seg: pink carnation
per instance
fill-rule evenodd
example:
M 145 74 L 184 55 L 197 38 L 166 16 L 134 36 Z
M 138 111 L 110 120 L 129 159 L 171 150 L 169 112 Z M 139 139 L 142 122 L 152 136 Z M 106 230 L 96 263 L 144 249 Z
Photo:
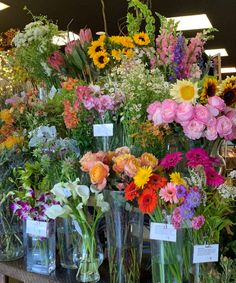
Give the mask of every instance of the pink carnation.
M 202 215 L 198 215 L 200 216 L 197 216 L 193 218 L 191 223 L 193 228 L 193 229 L 198 230 L 204 225 L 205 221 L 205 217 Z
M 193 140 L 198 139 L 202 137 L 205 126 L 202 122 L 195 119 L 190 120 L 187 124 L 183 126 L 183 130 L 185 134 L 188 138 L 193 139 Z
M 216 127 L 218 133 L 220 137 L 222 137 L 230 135 L 232 132 L 232 124 L 229 118 L 223 115 L 223 116 L 217 118 L 217 122 Z
M 170 99 L 166 99 L 162 102 L 161 111 L 161 116 L 164 124 L 165 123 L 172 123 L 174 121 L 176 113 L 177 105 L 177 104 L 174 100 Z
M 175 153 L 168 154 L 161 160 L 160 165 L 166 169 L 169 169 L 176 166 L 182 159 L 182 153 L 180 152 L 173 152 Z
M 176 113 L 176 121 L 177 123 L 181 123 L 183 122 L 188 121 L 193 118 L 194 110 L 194 108 L 192 104 L 188 102 L 183 102 L 179 104 Z

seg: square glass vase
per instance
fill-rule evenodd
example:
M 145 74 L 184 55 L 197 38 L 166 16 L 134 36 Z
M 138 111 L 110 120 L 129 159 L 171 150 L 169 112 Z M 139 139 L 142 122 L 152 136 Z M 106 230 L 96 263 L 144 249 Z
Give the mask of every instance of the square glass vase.
M 54 271 L 56 267 L 55 250 L 55 221 L 43 222 L 45 221 L 35 221 L 30 219 L 26 219 L 24 223 L 24 245 L 26 253 L 25 260 L 26 268 L 28 272 L 38 273 L 47 275 Z

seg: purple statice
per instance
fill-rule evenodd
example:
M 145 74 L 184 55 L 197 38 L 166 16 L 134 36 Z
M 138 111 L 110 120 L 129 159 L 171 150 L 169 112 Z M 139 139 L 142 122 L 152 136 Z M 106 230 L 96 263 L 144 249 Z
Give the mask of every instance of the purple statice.
M 186 198 L 186 204 L 191 208 L 195 208 L 199 206 L 201 202 L 201 194 L 198 190 L 192 189 L 188 194 Z
M 185 198 L 187 194 L 187 190 L 185 186 L 183 185 L 176 185 L 176 190 L 177 188 L 176 194 L 177 198 Z
M 183 76 L 184 72 L 183 71 L 184 67 L 182 63 L 185 47 L 185 40 L 184 36 L 180 35 L 179 35 L 177 39 L 177 41 L 174 50 L 174 70 L 173 70 L 175 74 L 176 78 L 180 80 L 186 78 Z
M 194 216 L 194 209 L 187 204 L 185 204 L 187 203 L 183 204 L 179 207 L 180 209 L 180 214 L 183 220 L 190 219 Z

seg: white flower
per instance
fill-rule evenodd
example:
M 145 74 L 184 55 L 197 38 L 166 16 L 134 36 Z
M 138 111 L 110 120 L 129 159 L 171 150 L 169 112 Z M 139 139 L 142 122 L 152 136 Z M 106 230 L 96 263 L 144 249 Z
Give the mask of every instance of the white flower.
M 47 216 L 48 217 L 51 219 L 57 219 L 55 218 L 60 217 L 66 214 L 67 211 L 60 205 L 54 205 L 46 209 L 45 213 Z
M 105 212 L 109 211 L 110 208 L 109 203 L 104 201 L 104 197 L 102 193 L 97 194 L 95 195 L 96 201 L 96 206 L 101 208 L 102 213 L 103 212 Z

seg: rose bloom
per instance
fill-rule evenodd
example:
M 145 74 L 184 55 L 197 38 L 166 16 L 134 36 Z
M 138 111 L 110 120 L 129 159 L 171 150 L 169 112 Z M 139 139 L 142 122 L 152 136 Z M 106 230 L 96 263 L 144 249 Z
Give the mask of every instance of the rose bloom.
M 158 165 L 158 160 L 153 154 L 149 153 L 143 153 L 140 158 L 141 164 L 141 166 L 149 166 L 153 168 L 151 169 L 155 169 Z
M 110 163 L 109 162 L 108 155 L 108 153 L 103 151 L 99 151 L 95 153 L 94 154 L 98 161 L 100 161 L 106 164 Z
M 133 156 L 130 154 L 122 154 L 124 155 L 120 155 L 114 158 L 113 159 L 114 164 L 113 165 L 113 170 L 117 173 L 122 173 L 124 172 L 124 168 L 127 161 L 127 160 L 131 158 Z
M 161 102 L 157 101 L 155 102 L 154 102 L 148 106 L 147 111 L 148 115 L 149 113 L 148 118 L 148 120 L 153 120 L 153 116 L 156 111 L 157 108 L 161 108 Z
M 106 179 L 109 175 L 109 167 L 103 163 L 99 161 L 97 161 L 89 171 L 89 174 L 91 181 L 92 184 L 96 185 L 96 186 L 100 191 L 104 189 L 106 185 L 107 181 L 107 179 Z
M 217 122 L 216 127 L 217 131 L 221 138 L 222 137 L 223 137 L 231 134 L 232 132 L 232 124 L 229 118 L 223 115 L 223 116 L 217 118 Z
M 124 147 L 120 147 L 116 149 L 114 153 L 115 153 L 115 157 L 116 156 L 127 154 L 130 154 L 130 149 L 126 146 L 122 146 Z
M 176 112 L 176 121 L 177 123 L 181 123 L 187 121 L 188 121 L 193 118 L 194 110 L 194 108 L 192 104 L 188 102 L 183 102 L 179 104 L 177 109 Z
M 206 125 L 208 123 L 210 116 L 209 110 L 205 106 L 201 105 L 196 105 L 194 108 L 194 115 L 196 119 L 197 120 L 205 124 Z
M 236 139 L 236 126 L 233 126 L 232 129 L 232 133 L 228 135 L 224 136 L 224 139 L 230 141 L 231 141 Z
M 89 171 L 97 161 L 99 161 L 98 157 L 95 155 L 97 154 L 95 154 L 90 151 L 88 152 L 80 159 L 79 163 L 80 163 L 82 167 L 81 166 L 81 170 L 85 172 L 89 172 Z
M 235 125 L 236 127 L 236 109 L 232 109 L 226 113 L 226 117 L 230 119 L 230 120 L 234 127 Z
M 162 102 L 161 111 L 161 116 L 164 124 L 165 123 L 172 123 L 174 121 L 176 113 L 177 105 L 177 104 L 174 100 L 170 99 L 166 99 Z
M 139 160 L 136 158 L 132 156 L 131 157 L 126 159 L 126 161 L 124 165 L 124 173 L 131 178 L 132 178 L 137 174 L 138 168 L 139 168 L 141 164 L 140 160 Z
M 149 115 L 148 117 L 149 117 L 149 120 L 151 120 L 153 121 L 154 125 L 161 125 L 163 122 L 161 114 L 161 106 L 162 106 L 161 102 L 157 102 L 159 103 L 156 103 L 155 111 L 154 113 Z M 151 119 L 150 118 L 151 117 Z
M 213 97 L 209 97 L 208 100 L 208 104 L 213 107 L 217 109 L 221 112 L 222 110 L 223 112 L 226 107 L 226 105 L 223 99 L 217 96 L 211 96 Z
M 185 134 L 188 138 L 193 139 L 193 140 L 198 139 L 202 137 L 205 126 L 202 122 L 195 119 L 193 119 L 187 123 L 183 128 L 183 130 Z

